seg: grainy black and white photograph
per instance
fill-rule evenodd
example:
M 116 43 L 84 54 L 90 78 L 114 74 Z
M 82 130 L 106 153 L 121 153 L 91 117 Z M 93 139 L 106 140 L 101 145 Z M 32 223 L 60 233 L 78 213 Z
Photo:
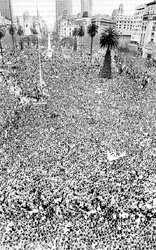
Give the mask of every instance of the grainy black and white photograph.
M 0 250 L 156 250 L 156 244 L 156 64 L 156 1 L 152 0 L 21 0 L 0 0 Z

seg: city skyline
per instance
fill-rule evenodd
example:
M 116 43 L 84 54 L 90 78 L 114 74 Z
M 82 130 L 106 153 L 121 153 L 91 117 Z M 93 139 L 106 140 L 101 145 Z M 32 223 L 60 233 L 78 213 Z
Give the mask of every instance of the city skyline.
M 36 3 L 37 1 L 38 8 L 40 13 L 43 17 L 47 23 L 49 27 L 53 27 L 55 23 L 56 18 L 55 11 L 56 11 L 55 0 L 45 0 L 47 1 L 41 0 L 26 0 L 28 1 L 20 0 L 11 0 L 13 8 L 13 14 L 15 15 L 19 15 L 23 13 L 25 11 L 30 11 L 30 14 L 35 14 L 36 12 Z M 93 15 L 98 13 L 111 15 L 114 9 L 118 8 L 119 4 L 123 3 L 125 7 L 125 14 L 133 14 L 136 6 L 147 3 L 153 1 L 145 0 L 104 0 L 93 0 Z M 73 14 L 81 13 L 81 0 L 73 0 Z

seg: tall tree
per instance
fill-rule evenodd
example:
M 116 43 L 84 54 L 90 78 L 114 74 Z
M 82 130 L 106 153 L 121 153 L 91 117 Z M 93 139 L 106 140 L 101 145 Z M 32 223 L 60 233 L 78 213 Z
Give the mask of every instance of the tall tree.
M 92 57 L 93 45 L 93 40 L 96 35 L 98 32 L 98 26 L 95 24 L 93 23 L 89 25 L 87 29 L 87 32 L 90 37 L 91 37 L 91 41 L 90 56 L 90 61 L 92 61 Z
M 9 30 L 9 32 L 12 38 L 13 48 L 13 52 L 15 52 L 15 37 L 16 27 L 12 24 L 11 23 Z
M 20 47 L 22 51 L 23 49 L 23 42 L 22 37 L 24 34 L 24 32 L 22 26 L 19 26 L 18 29 L 17 34 L 19 35 L 20 39 Z
M 81 53 L 82 53 L 83 39 L 83 38 L 85 34 L 85 30 L 83 26 L 81 25 L 79 29 L 78 30 L 78 35 L 81 39 Z
M 101 35 L 100 40 L 100 44 L 101 48 L 105 48 L 107 49 L 106 52 L 103 65 L 101 72 L 101 77 L 104 78 L 111 79 L 112 75 L 111 68 L 111 49 L 116 48 L 118 46 L 119 36 L 115 29 L 111 27 L 108 27 Z
M 77 51 L 77 43 L 78 29 L 76 28 L 75 27 L 72 33 L 72 34 L 74 38 L 74 51 Z
M 2 64 L 4 64 L 3 51 L 2 43 L 2 39 L 3 39 L 5 35 L 5 31 L 6 32 L 4 28 L 1 27 L 0 30 L 0 47 L 2 60 Z

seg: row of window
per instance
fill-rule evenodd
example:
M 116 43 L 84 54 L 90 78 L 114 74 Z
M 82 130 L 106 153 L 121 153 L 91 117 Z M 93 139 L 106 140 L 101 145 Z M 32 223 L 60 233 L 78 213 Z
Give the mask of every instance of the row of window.
M 127 21 L 121 20 L 123 21 L 117 21 L 117 23 L 134 23 L 131 21 Z
M 133 28 L 130 26 L 126 26 L 128 27 L 124 26 L 123 27 L 119 25 L 118 27 L 119 29 L 123 28 L 124 29 L 131 30 Z
M 69 28 L 69 30 L 72 30 L 72 28 Z M 68 29 L 64 28 L 65 31 Z
M 65 32 L 63 33 L 62 31 L 61 36 L 71 36 L 73 34 L 71 32 L 67 33 Z

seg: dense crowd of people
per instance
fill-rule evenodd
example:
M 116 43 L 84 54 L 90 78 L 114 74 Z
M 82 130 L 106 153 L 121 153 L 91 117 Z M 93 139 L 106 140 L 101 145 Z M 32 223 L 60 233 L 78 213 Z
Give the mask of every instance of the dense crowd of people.
M 1 81 L 0 86 L 1 102 L 0 133 L 0 237 L 1 245 L 9 249 L 69 249 L 73 250 L 82 249 L 96 250 L 101 249 L 137 249 L 155 249 L 154 235 L 156 212 L 156 197 L 153 191 L 155 183 L 155 108 L 155 86 L 152 81 L 145 95 L 137 88 L 134 93 L 133 84 L 140 76 L 141 86 L 145 80 L 130 62 L 126 66 L 119 56 L 115 59 L 118 71 L 111 80 L 99 80 L 99 69 L 102 65 L 103 55 L 98 54 L 91 64 L 87 54 L 79 55 L 75 53 L 69 58 L 58 49 L 55 49 L 50 59 L 47 55 L 47 48 L 37 48 L 31 47 L 18 54 L 15 59 L 13 55 L 8 56 L 9 61 L 14 62 L 4 66 L 0 73 Z
M 115 55 L 114 58 L 116 65 L 116 71 L 120 74 L 125 74 L 125 76 L 132 80 L 139 86 L 143 88 L 143 89 L 147 87 L 148 83 L 149 85 L 151 81 L 154 81 L 153 77 L 151 77 L 151 76 L 147 71 L 143 70 L 142 70 L 134 64 L 133 60 L 132 60 L 125 62 L 125 59 L 124 61 L 123 57 Z

